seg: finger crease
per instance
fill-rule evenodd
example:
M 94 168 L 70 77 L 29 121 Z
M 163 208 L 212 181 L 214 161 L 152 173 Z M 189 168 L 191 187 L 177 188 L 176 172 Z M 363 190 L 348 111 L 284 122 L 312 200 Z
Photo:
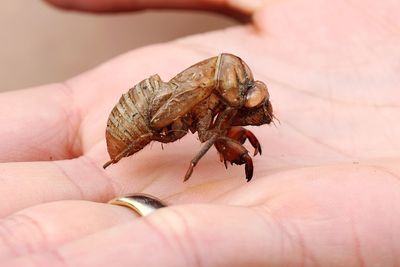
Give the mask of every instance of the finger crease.
M 277 260 L 281 261 L 285 259 L 290 260 L 290 262 L 286 262 L 287 265 L 304 266 L 305 258 L 308 258 L 309 253 L 304 244 L 304 239 L 299 231 L 294 231 L 289 229 L 287 223 L 284 224 L 280 218 L 276 214 L 272 214 L 269 210 L 268 215 L 273 220 L 267 220 L 265 213 L 265 207 L 253 207 L 252 209 L 256 214 L 264 223 L 266 225 L 265 229 L 271 229 L 271 226 L 275 226 L 278 234 L 280 246 L 276 246 L 277 248 L 279 247 L 280 251 L 275 255 L 279 255 L 283 258 Z M 289 254 L 293 256 L 289 258 L 286 258 L 282 255 L 287 255 Z M 272 232 L 268 230 L 269 231 L 265 231 L 268 235 Z M 316 264 L 315 260 L 311 261 Z M 295 256 L 299 253 L 298 257 Z M 270 223 L 273 222 L 273 225 Z M 265 239 L 268 240 L 268 238 Z
M 81 112 L 76 105 L 75 99 L 72 88 L 67 81 L 60 83 L 60 88 L 66 97 L 67 101 L 62 105 L 62 109 L 64 113 L 64 118 L 67 123 L 66 124 L 68 128 L 67 131 L 67 136 L 66 151 L 69 157 L 74 158 L 79 156 L 83 154 L 81 139 L 79 134 L 82 120 Z
M 76 188 L 76 191 L 79 195 L 79 199 L 85 199 L 85 195 L 83 190 L 82 189 L 72 178 L 68 173 L 66 169 L 57 161 L 52 161 L 51 164 L 52 162 L 68 181 L 72 186 Z
M 95 171 L 98 175 L 100 178 L 101 176 L 105 183 L 105 193 L 100 198 L 106 201 L 109 200 L 117 195 L 115 185 L 113 182 L 112 178 L 111 178 L 106 171 L 105 173 L 101 167 L 100 167 L 90 158 L 87 156 L 83 155 L 79 158 L 82 159 L 83 164 L 85 164 Z
M 188 263 L 187 266 L 195 266 L 199 267 L 203 266 L 196 241 L 192 234 L 188 223 L 184 216 L 178 211 L 172 208 L 169 210 L 173 217 L 172 223 L 169 223 L 168 225 L 172 233 L 173 233 L 174 243 L 178 244 L 180 250 L 182 255 L 185 256 L 186 262 Z
M 8 248 L 9 253 L 13 254 L 13 256 L 23 256 L 27 254 L 34 253 L 42 250 L 46 248 L 48 243 L 46 236 L 41 226 L 36 220 L 29 216 L 25 214 L 16 214 L 12 216 L 2 220 L 0 226 L 0 236 L 3 241 L 4 245 Z
M 55 264 L 52 265 L 64 267 L 70 266 L 67 263 L 66 259 L 61 255 L 57 249 L 53 249 L 55 250 L 52 250 L 45 254 L 48 256 L 48 257 L 55 260 Z M 39 264 L 38 264 L 38 266 L 44 266 Z
M 26 228 L 27 230 L 29 227 L 29 231 L 28 231 L 32 237 L 32 233 L 37 233 L 39 237 L 33 241 L 36 241 L 34 242 L 27 242 L 26 244 L 28 251 L 28 253 L 32 253 L 43 249 L 47 247 L 48 242 L 45 234 L 40 224 L 34 219 L 32 217 L 25 214 L 16 214 L 12 216 L 22 221 Z
M 8 252 L 14 256 L 19 256 L 19 254 L 17 250 L 11 241 L 13 236 L 13 232 L 9 227 L 5 225 L 5 221 L 10 219 L 9 218 L 1 220 L 0 227 L 0 239 L 4 242 L 2 242 L 8 251 Z M 4 254 L 4 249 L 3 252 Z

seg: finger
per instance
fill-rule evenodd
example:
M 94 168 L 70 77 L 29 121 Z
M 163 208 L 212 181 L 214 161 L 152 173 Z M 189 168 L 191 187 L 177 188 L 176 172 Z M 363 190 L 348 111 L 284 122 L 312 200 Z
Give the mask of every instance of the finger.
M 0 165 L 1 186 L 0 187 L 0 217 L 3 217 L 22 209 L 42 203 L 60 200 L 77 199 L 99 201 L 103 202 L 113 198 L 116 193 L 113 182 L 88 159 L 82 158 L 67 161 L 47 162 L 4 163 Z
M 72 158 L 81 154 L 80 142 L 78 137 L 78 132 L 80 120 L 80 115 L 78 111 L 74 106 L 72 92 L 67 86 L 60 84 L 54 84 L 31 89 L 4 93 L 0 94 L 0 113 L 5 115 L 0 117 L 0 125 L 2 125 L 0 132 L 0 162 L 21 161 L 46 160 Z
M 141 192 L 152 194 L 162 198 L 181 203 L 210 201 L 218 195 L 242 184 L 242 170 L 238 168 L 227 174 L 224 168 L 209 168 L 211 166 L 220 164 L 213 158 L 198 166 L 196 177 L 187 183 L 182 183 L 181 178 L 188 162 L 182 159 L 182 154 L 175 151 L 185 151 L 187 158 L 198 149 L 190 145 L 192 140 L 188 140 L 176 144 L 173 148 L 162 151 L 162 156 L 158 156 L 154 150 L 149 149 L 142 152 L 133 159 L 122 161 L 118 166 L 111 168 L 105 172 L 101 166 L 106 159 L 105 155 L 101 155 L 97 150 L 93 151 L 94 156 L 85 155 L 73 160 L 69 160 L 46 162 L 34 162 L 4 163 L 0 164 L 0 217 L 6 216 L 22 209 L 43 203 L 62 200 L 88 200 L 100 202 L 105 202 L 117 196 Z M 98 149 L 104 150 L 105 143 L 100 143 Z M 160 167 L 154 168 L 154 161 Z
M 129 222 L 138 217 L 136 213 L 131 210 L 117 206 L 86 201 L 59 201 L 36 206 L 19 212 L 0 220 L 0 262 L 11 258 L 53 249 L 60 245 L 121 223 Z
M 285 237 L 277 225 L 267 216 L 262 216 L 256 212 L 247 208 L 223 206 L 199 205 L 191 205 L 178 207 L 162 209 L 147 217 L 94 234 L 47 252 L 19 258 L 10 262 L 2 264 L 5 266 L 109 266 L 274 266 L 278 264 L 287 265 L 294 264 L 301 251 Z
M 82 0 L 46 0 L 50 3 L 63 8 L 72 9 L 84 10 L 89 11 L 117 11 L 138 10 L 146 8 L 210 8 L 224 5 L 225 1 L 213 0 L 199 0 L 195 1 L 191 0 L 188 1 L 184 0 L 174 0 L 170 1 L 156 0 L 145 1 L 139 0 L 134 1 L 130 0 L 102 0 L 98 1 Z
M 152 0 L 148 1 L 138 0 L 134 1 L 130 0 L 103 0 L 99 1 L 81 0 L 46 0 L 50 3 L 62 8 L 83 10 L 85 11 L 104 12 L 138 10 L 148 8 L 175 8 L 198 9 L 207 9 L 211 10 L 233 8 L 246 13 L 251 13 L 262 6 L 267 0 L 188 0 L 174 0 L 170 1 L 158 0 Z

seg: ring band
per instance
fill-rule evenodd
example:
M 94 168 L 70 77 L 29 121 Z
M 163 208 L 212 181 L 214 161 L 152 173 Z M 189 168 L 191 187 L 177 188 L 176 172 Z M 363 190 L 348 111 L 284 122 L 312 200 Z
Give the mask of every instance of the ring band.
M 122 206 L 129 208 L 133 210 L 138 214 L 141 216 L 146 216 L 158 209 L 161 208 L 168 206 L 165 204 L 160 200 L 150 195 L 146 194 L 133 194 L 135 195 L 114 198 L 108 202 L 110 204 Z

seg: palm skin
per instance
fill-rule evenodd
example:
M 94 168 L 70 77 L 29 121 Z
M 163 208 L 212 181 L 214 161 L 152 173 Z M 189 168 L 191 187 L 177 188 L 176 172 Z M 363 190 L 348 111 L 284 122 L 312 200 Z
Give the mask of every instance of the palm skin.
M 0 131 L 0 147 L 1 203 L 9 203 L 10 195 L 14 196 L 11 203 L 1 207 L 4 242 L 0 244 L 4 266 L 35 265 L 45 264 L 80 266 L 105 266 L 118 260 L 121 266 L 136 264 L 144 266 L 159 266 L 160 262 L 169 266 L 300 266 L 345 266 L 396 265 L 399 257 L 400 202 L 399 165 L 400 130 L 396 118 L 400 117 L 398 66 L 400 39 L 394 34 L 400 25 L 397 15 L 400 5 L 394 2 L 378 3 L 371 1 L 319 1 L 295 0 L 271 2 L 255 13 L 253 24 L 190 37 L 133 51 L 60 85 L 50 85 L 31 90 L 3 94 L 0 98 L 2 113 L 11 111 L 1 122 L 8 127 Z M 268 85 L 275 114 L 280 121 L 276 126 L 251 127 L 263 146 L 263 155 L 254 158 L 255 171 L 253 181 L 245 183 L 243 166 L 229 167 L 227 172 L 213 149 L 202 159 L 188 182 L 183 183 L 182 179 L 190 160 L 201 147 L 194 135 L 165 146 L 164 151 L 157 143 L 103 171 L 100 166 L 108 160 L 104 138 L 105 125 L 109 112 L 124 91 L 143 79 L 157 72 L 165 81 L 193 63 L 222 52 L 230 52 L 243 58 L 252 69 L 255 77 Z M 137 220 L 130 210 L 95 202 L 104 202 L 114 197 L 136 192 L 145 192 L 165 200 L 172 206 L 148 216 Z M 145 253 L 153 250 L 159 252 L 151 257 L 144 257 Z M 31 234 L 29 238 L 24 235 L 28 230 Z

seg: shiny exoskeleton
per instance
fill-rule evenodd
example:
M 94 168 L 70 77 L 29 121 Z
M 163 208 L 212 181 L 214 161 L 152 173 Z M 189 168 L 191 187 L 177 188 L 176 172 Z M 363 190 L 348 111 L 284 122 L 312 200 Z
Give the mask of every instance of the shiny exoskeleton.
M 254 81 L 252 73 L 246 63 L 237 56 L 230 54 L 221 54 L 195 64 L 177 75 L 168 82 L 163 82 L 158 75 L 154 75 L 142 81 L 123 95 L 112 111 L 107 122 L 106 137 L 108 152 L 111 159 L 103 167 L 105 168 L 111 164 L 116 163 L 122 158 L 132 155 L 142 149 L 152 141 L 158 141 L 162 143 L 174 142 L 186 135 L 188 131 L 197 132 L 200 141 L 206 143 L 192 160 L 185 176 L 185 182 L 191 175 L 194 167 L 205 153 L 214 145 L 220 154 L 221 161 L 240 165 L 245 164 L 246 179 L 250 181 L 253 175 L 253 164 L 247 150 L 242 144 L 248 139 L 255 150 L 254 155 L 261 153 L 260 143 L 252 133 L 240 126 L 269 124 L 274 118 L 267 88 L 262 81 Z

